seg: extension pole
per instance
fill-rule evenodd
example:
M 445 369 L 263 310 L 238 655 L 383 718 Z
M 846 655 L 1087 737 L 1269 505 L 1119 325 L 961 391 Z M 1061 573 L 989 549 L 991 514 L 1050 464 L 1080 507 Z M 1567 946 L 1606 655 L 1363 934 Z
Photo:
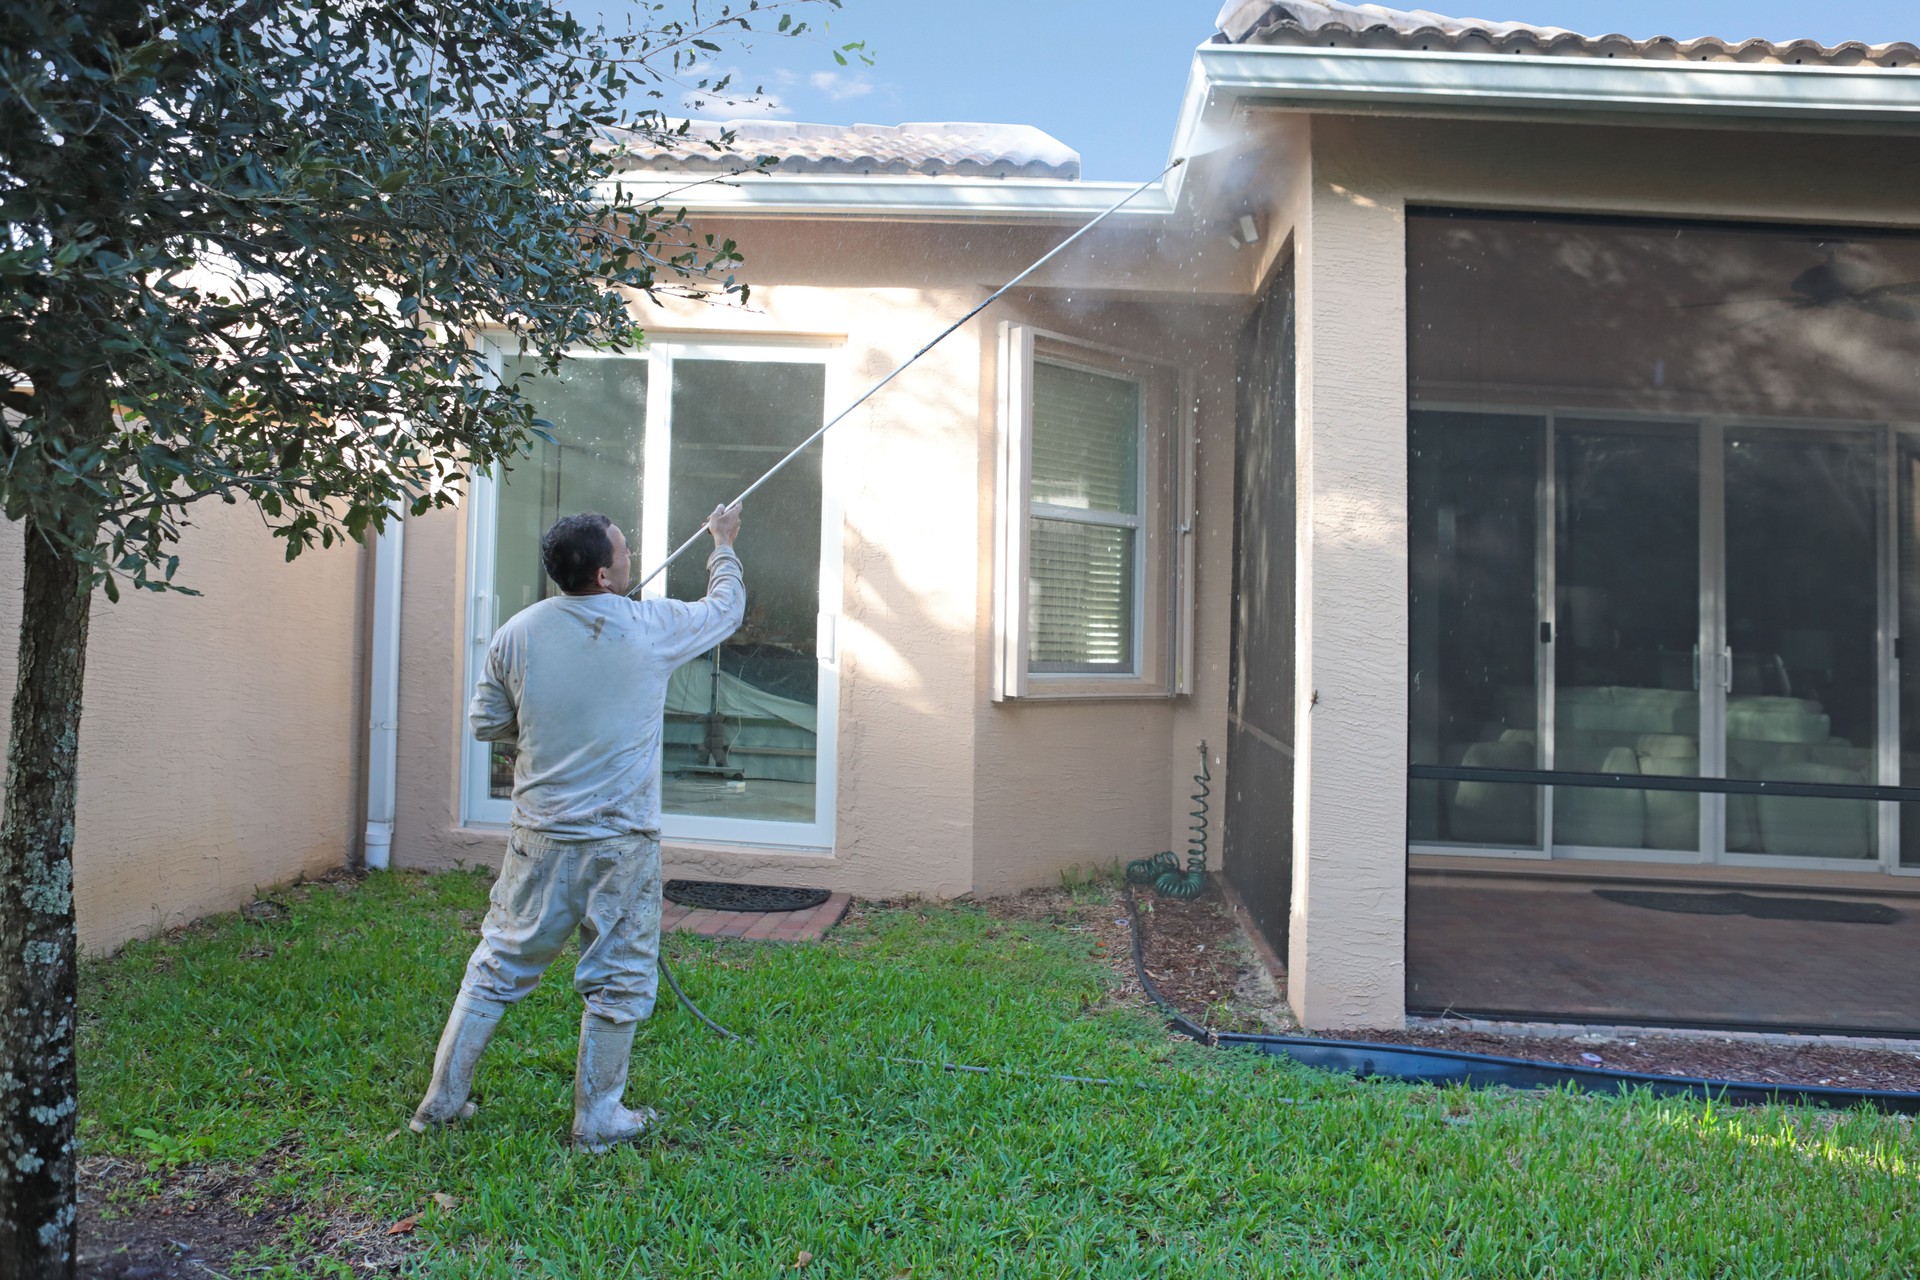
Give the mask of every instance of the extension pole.
M 1032 264 L 936 336 L 797 446 L 728 504 L 728 509 L 736 508 L 836 425 L 934 348 L 1102 222 L 1185 162 L 1185 156 L 1175 159 L 1157 176 L 1139 185 Z M 704 520 L 702 526 L 627 592 L 630 596 L 637 593 L 694 545 L 708 527 Z

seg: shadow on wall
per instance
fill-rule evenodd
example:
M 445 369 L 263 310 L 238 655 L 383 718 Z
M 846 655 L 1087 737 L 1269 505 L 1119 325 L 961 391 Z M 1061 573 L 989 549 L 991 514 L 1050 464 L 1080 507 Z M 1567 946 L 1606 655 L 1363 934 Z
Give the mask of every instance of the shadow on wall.
M 364 624 L 363 551 L 355 546 L 306 554 L 291 565 L 249 508 L 216 506 L 200 513 L 181 546 L 181 583 L 204 593 L 199 596 L 126 592 L 119 604 L 95 600 L 81 732 L 75 855 L 76 906 L 82 947 L 91 953 L 216 912 L 237 908 L 261 888 L 344 865 L 356 846 L 364 792 L 361 675 Z M 0 667 L 13 671 L 19 625 L 20 525 L 0 524 Z

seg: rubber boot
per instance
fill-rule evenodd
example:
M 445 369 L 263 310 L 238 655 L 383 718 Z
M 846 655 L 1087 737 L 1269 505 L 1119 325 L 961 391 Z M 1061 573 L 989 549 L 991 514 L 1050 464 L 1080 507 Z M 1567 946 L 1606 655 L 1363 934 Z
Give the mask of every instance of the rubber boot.
M 500 1022 L 502 1007 L 462 996 L 456 1000 L 437 1049 L 430 1086 L 408 1126 L 417 1133 L 471 1118 L 477 1109 L 470 1096 L 475 1067 Z
M 575 1113 L 571 1132 L 574 1148 L 596 1153 L 639 1138 L 659 1118 L 652 1109 L 628 1110 L 622 1103 L 636 1023 L 614 1023 L 588 1011 L 582 1018 L 575 1081 Z

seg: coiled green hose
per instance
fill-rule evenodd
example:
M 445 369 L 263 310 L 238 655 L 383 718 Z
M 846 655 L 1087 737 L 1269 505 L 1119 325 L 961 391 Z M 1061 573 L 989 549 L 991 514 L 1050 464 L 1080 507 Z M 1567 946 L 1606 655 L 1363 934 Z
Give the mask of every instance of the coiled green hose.
M 1203 741 L 1199 744 L 1201 771 L 1193 777 L 1198 790 L 1190 796 L 1196 807 L 1189 814 L 1193 818 L 1186 869 L 1182 870 L 1175 852 L 1167 851 L 1127 863 L 1125 880 L 1134 884 L 1151 885 L 1160 896 L 1192 900 L 1205 890 L 1208 853 L 1209 802 L 1211 777 L 1207 756 L 1207 744 Z

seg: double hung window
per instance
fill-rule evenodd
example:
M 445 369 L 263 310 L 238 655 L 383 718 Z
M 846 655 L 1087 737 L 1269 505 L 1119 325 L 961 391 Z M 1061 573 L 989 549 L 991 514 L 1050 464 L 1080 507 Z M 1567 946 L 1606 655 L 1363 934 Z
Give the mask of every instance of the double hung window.
M 566 361 L 559 376 L 526 384 L 538 414 L 551 423 L 552 441 L 536 440 L 531 454 L 475 480 L 471 546 L 468 688 L 495 630 L 514 614 L 557 591 L 541 567 L 540 536 L 560 516 L 589 510 L 607 514 L 628 535 L 636 581 L 699 525 L 712 508 L 736 495 L 823 422 L 828 369 L 823 348 L 660 344 L 635 354 L 583 353 Z M 740 544 L 749 587 L 746 621 L 737 635 L 674 673 L 665 707 L 661 781 L 663 832 L 669 838 L 808 848 L 831 848 L 837 665 L 833 645 L 839 576 L 838 521 L 827 483 L 831 455 L 818 447 L 805 453 L 752 498 Z M 504 823 L 511 817 L 512 750 L 467 740 L 462 809 L 469 823 Z M 689 551 L 642 594 L 696 600 L 706 591 L 705 546 Z M 537 371 L 531 358 L 498 354 L 499 375 L 513 379 Z
M 1003 327 L 995 606 L 997 698 L 1159 696 L 1181 691 L 1179 601 L 1185 536 L 1169 527 L 1185 496 L 1175 482 L 1190 448 L 1173 370 L 1141 358 L 1055 338 L 1019 324 Z

